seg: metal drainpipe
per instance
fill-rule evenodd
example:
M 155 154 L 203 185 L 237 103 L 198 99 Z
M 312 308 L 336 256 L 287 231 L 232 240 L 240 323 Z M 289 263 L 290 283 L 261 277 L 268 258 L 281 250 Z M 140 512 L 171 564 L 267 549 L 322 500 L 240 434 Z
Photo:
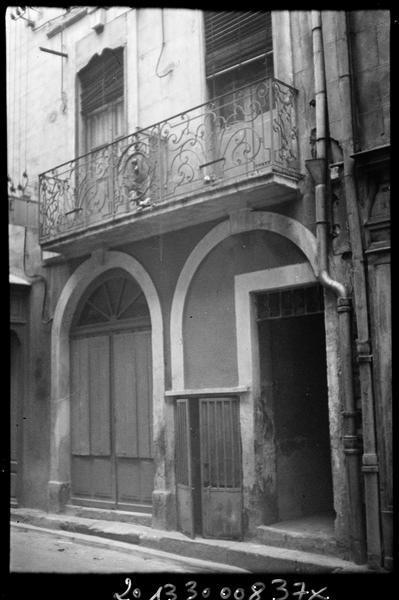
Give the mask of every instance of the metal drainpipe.
M 352 560 L 358 564 L 364 564 L 366 555 L 365 550 L 360 469 L 360 453 L 357 442 L 355 418 L 355 402 L 353 389 L 351 326 L 351 303 L 345 285 L 331 278 L 328 271 L 328 226 L 326 202 L 326 187 L 327 177 L 326 146 L 327 102 L 326 93 L 324 52 L 322 37 L 321 11 L 311 11 L 312 26 L 314 73 L 315 80 L 317 155 L 318 169 L 313 170 L 310 166 L 313 161 L 305 161 L 312 176 L 316 170 L 315 185 L 316 215 L 316 231 L 318 250 L 319 272 L 318 279 L 324 287 L 333 291 L 337 297 L 337 308 L 339 320 L 339 334 L 341 353 L 341 380 L 343 399 L 344 433 L 344 447 L 349 497 L 351 550 Z
M 344 185 L 352 255 L 354 299 L 357 318 L 357 354 L 361 390 L 363 447 L 362 468 L 364 480 L 366 515 L 368 564 L 377 569 L 382 561 L 379 497 L 378 464 L 376 441 L 372 371 L 372 361 L 368 316 L 368 309 L 361 227 L 354 171 L 354 160 L 351 156 L 354 152 L 353 104 L 352 100 L 350 58 L 350 49 L 348 36 L 349 26 L 349 14 L 343 10 L 337 17 L 338 27 L 338 58 L 339 86 L 341 97 L 341 105 L 346 108 L 342 111 L 342 128 L 343 136 L 341 141 L 343 152 Z

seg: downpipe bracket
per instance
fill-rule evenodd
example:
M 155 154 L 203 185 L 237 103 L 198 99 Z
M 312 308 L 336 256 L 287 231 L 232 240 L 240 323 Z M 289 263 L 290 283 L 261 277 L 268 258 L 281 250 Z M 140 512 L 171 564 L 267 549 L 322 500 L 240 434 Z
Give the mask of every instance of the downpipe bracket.
M 352 302 L 351 304 L 351 299 L 347 297 L 338 297 L 337 300 L 337 311 L 340 313 L 346 312 L 350 312 L 351 310 Z

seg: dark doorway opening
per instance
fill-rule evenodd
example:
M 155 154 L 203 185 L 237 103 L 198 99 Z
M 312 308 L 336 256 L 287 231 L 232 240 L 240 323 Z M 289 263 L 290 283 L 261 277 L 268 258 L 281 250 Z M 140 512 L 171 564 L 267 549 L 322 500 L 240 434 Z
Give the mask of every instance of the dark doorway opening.
M 264 525 L 324 514 L 333 514 L 333 498 L 330 451 L 325 336 L 322 289 L 318 285 L 257 295 L 257 313 L 259 340 L 261 383 L 261 397 L 259 409 L 262 418 L 267 425 L 258 432 L 260 445 L 263 449 L 263 471 L 265 484 L 264 511 Z

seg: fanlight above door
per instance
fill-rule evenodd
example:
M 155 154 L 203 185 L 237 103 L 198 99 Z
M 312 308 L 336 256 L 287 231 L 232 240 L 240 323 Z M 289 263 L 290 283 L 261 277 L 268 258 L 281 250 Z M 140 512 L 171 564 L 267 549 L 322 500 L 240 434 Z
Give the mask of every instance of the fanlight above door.
M 120 273 L 113 273 L 98 282 L 94 289 L 89 290 L 82 302 L 82 307 L 76 317 L 74 325 L 78 327 L 118 321 L 127 319 L 149 317 L 149 313 L 147 303 L 142 290 L 132 278 L 128 278 Z

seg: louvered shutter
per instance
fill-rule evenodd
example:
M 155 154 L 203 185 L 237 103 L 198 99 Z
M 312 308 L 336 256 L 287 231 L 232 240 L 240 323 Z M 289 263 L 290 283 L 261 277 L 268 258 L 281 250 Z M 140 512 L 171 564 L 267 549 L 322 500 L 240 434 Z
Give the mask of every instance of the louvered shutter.
M 240 12 L 226 11 L 205 11 L 205 34 L 206 56 L 206 73 L 208 77 L 225 69 L 239 64 L 247 60 L 272 51 L 272 36 L 271 13 L 263 11 Z
M 123 49 L 119 48 L 114 50 L 105 49 L 101 56 L 96 55 L 85 68 L 81 71 L 79 75 L 81 83 L 81 113 L 87 114 L 98 108 L 115 100 L 123 96 Z

